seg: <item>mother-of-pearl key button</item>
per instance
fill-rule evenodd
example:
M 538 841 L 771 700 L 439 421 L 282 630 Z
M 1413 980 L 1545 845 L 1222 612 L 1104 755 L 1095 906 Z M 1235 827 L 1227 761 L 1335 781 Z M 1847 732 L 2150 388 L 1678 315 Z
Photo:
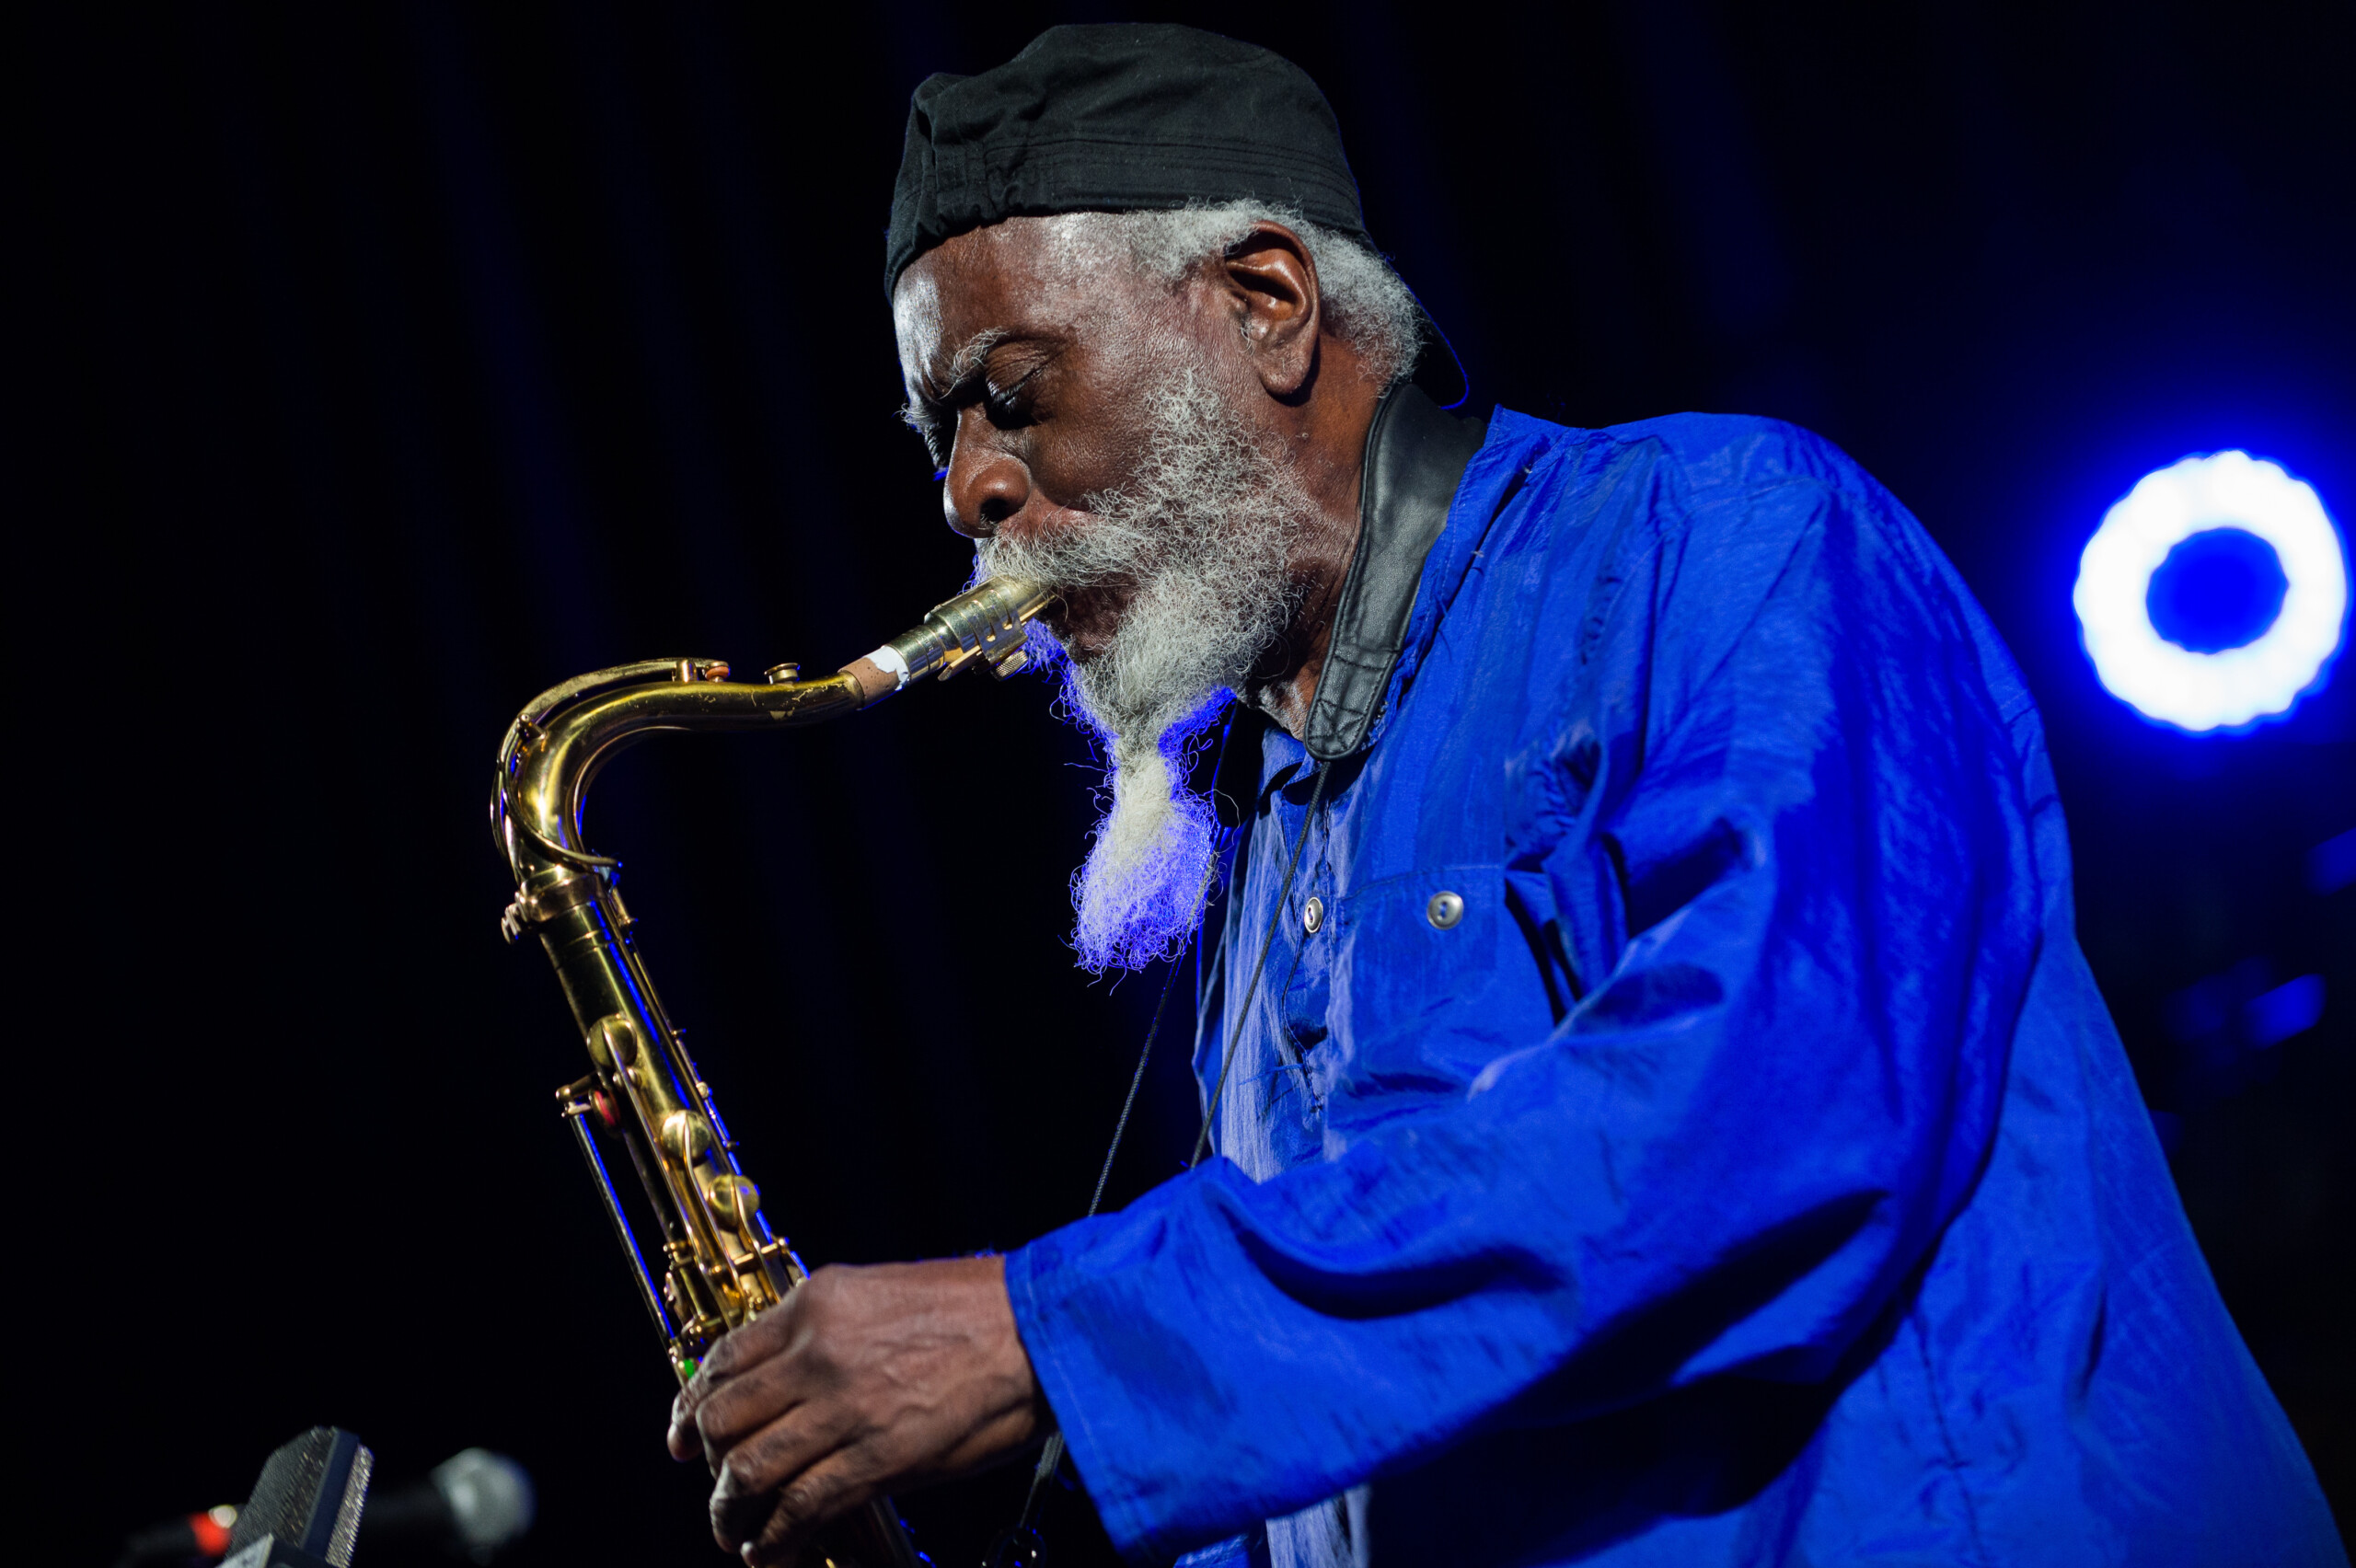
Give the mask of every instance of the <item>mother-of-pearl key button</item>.
M 1452 928 L 1460 923 L 1463 916 L 1465 905 L 1461 896 L 1451 891 L 1443 891 L 1434 894 L 1426 905 L 1426 918 L 1433 927 L 1443 930 Z
M 1307 902 L 1303 909 L 1302 919 L 1305 931 L 1313 936 L 1320 928 L 1323 921 L 1324 907 L 1320 898 L 1312 896 Z

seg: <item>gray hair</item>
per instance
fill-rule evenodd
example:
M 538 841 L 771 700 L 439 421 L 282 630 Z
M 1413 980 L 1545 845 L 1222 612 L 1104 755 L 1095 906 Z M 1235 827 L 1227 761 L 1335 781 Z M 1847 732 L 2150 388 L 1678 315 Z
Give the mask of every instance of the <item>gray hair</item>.
M 1423 312 L 1410 291 L 1383 257 L 1354 236 L 1306 220 L 1296 208 L 1253 202 L 1234 202 L 1172 210 L 1128 213 L 1079 212 L 1045 219 L 1057 259 L 1067 266 L 1100 263 L 1110 255 L 1123 255 L 1132 267 L 1175 288 L 1209 257 L 1225 254 L 1262 222 L 1275 222 L 1291 229 L 1306 241 L 1317 275 L 1326 322 L 1360 354 L 1369 375 L 1386 386 L 1412 375 L 1422 349 Z

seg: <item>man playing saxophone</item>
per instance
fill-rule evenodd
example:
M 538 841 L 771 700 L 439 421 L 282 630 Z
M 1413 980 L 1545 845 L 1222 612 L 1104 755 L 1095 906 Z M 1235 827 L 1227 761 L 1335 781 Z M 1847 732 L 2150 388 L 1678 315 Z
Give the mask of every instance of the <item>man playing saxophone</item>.
M 819 1271 L 779 1308 L 718 1342 L 673 1409 L 672 1451 L 715 1465 L 714 1530 L 750 1562 L 791 1562 L 818 1525 L 883 1493 L 985 1467 L 1058 1432 L 1113 1539 L 1140 1561 L 1307 1563 L 2344 1562 L 2307 1462 L 2216 1297 L 2071 924 L 2067 844 L 2034 705 L 1981 610 L 1909 513 L 1828 443 L 1769 420 L 1686 415 L 1600 430 L 1444 413 L 1451 358 L 1367 236 L 1331 110 L 1304 75 L 1266 52 L 1177 27 L 1057 28 L 1004 67 L 918 89 L 892 215 L 886 275 L 912 420 L 944 467 L 943 508 L 987 572 L 1045 584 L 1069 696 L 1111 757 L 1113 798 L 1078 885 L 1076 946 L 1088 967 L 1141 966 L 1177 951 L 1213 883 L 1218 964 L 1196 1062 L 1214 1155 L 1133 1205 L 997 1257 Z M 1190 795 L 1178 758 L 1234 698 L 1218 801 Z M 1503 215 L 1472 237 L 1545 308 L 1545 264 Z

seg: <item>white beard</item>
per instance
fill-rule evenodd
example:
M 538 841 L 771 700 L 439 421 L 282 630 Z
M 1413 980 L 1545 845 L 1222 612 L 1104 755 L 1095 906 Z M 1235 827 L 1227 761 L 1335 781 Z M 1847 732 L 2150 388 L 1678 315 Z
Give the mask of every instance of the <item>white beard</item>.
M 1315 506 L 1291 467 L 1265 449 L 1224 398 L 1182 369 L 1158 393 L 1146 456 L 1127 486 L 1082 500 L 1092 520 L 1064 537 L 1023 543 L 991 537 L 977 544 L 978 576 L 1015 575 L 1061 589 L 1135 583 L 1125 617 L 1104 649 L 1086 658 L 1072 656 L 1041 626 L 1031 628 L 1034 651 L 1065 663 L 1067 698 L 1109 750 L 1112 800 L 1074 882 L 1075 948 L 1085 969 L 1139 968 L 1177 952 L 1193 926 L 1211 865 L 1217 824 L 1208 801 L 1184 787 L 1189 748 L 1284 630 L 1298 596 L 1287 571 L 1292 546 Z

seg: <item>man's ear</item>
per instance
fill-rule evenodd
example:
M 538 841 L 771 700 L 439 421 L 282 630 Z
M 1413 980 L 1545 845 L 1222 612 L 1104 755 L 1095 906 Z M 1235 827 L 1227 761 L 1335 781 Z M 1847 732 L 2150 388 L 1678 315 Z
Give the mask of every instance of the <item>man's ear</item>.
M 1221 262 L 1228 298 L 1261 381 L 1272 396 L 1289 402 L 1305 390 L 1316 370 L 1322 300 L 1314 263 L 1301 236 L 1284 225 L 1264 221 L 1229 248 Z

